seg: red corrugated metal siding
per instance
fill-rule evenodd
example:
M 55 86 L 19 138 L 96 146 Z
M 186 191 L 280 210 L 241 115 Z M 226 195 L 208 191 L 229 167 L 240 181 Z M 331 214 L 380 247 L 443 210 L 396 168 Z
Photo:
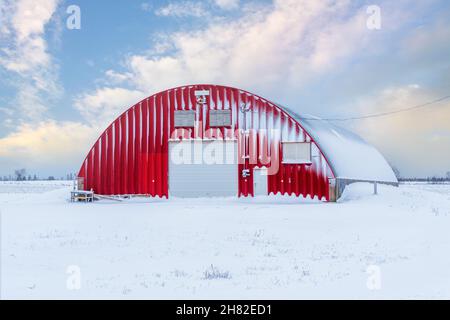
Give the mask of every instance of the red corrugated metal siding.
M 127 147 L 128 145 L 127 156 L 128 172 L 127 176 L 128 184 L 128 194 L 135 194 L 134 185 L 135 174 L 134 173 L 134 131 L 134 106 L 129 109 L 127 118 L 128 122 L 128 140 Z
M 149 194 L 148 179 L 148 137 L 149 139 L 148 132 L 148 99 L 142 101 L 142 144 L 141 151 L 142 171 L 139 177 L 144 177 L 141 179 L 139 179 L 141 183 L 141 189 L 143 194 Z
M 101 182 L 100 188 L 101 194 L 105 194 L 109 193 L 107 190 L 108 185 L 107 184 L 107 178 L 108 174 L 107 169 L 107 160 L 106 156 L 107 148 L 106 142 L 107 138 L 107 132 L 101 136 L 101 153 L 100 162 Z
M 114 140 L 113 163 L 113 167 L 112 169 L 114 173 L 112 180 L 112 190 L 111 194 L 120 194 L 121 176 L 121 164 L 120 141 L 120 123 L 117 119 L 113 124 L 114 130 Z M 109 152 L 111 152 L 112 153 L 110 149 Z
M 154 95 L 133 106 L 116 119 L 98 139 L 88 154 L 80 169 L 79 176 L 85 179 L 85 189 L 93 189 L 96 193 L 107 194 L 137 194 L 164 197 L 168 197 L 168 146 L 169 138 L 198 139 L 205 138 L 212 139 L 234 138 L 238 140 L 239 160 L 238 168 L 239 182 L 236 193 L 240 196 L 253 196 L 253 175 L 242 177 L 242 170 L 249 169 L 251 174 L 255 167 L 270 167 L 278 164 L 279 170 L 268 177 L 268 194 L 291 194 L 323 198 L 328 199 L 328 178 L 334 178 L 331 168 L 321 151 L 301 125 L 276 105 L 260 97 L 239 89 L 221 86 L 207 85 L 194 85 L 175 88 Z M 312 142 L 313 160 L 312 165 L 283 164 L 281 160 L 281 141 L 303 141 Z M 196 112 L 197 124 L 195 128 L 174 129 L 174 110 L 192 110 Z M 232 109 L 232 127 L 210 127 L 209 115 L 210 109 Z M 196 101 L 195 90 L 209 90 L 211 95 L 206 97 L 206 106 L 198 105 Z M 240 109 L 243 104 L 248 104 L 250 110 L 245 115 Z M 247 135 L 245 129 L 249 130 Z

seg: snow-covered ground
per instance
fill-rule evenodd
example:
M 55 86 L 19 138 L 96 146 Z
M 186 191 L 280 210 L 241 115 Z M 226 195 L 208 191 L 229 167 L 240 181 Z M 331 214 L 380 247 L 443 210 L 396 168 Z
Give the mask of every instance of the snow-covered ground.
M 372 195 L 372 185 L 356 184 L 347 189 L 340 203 L 327 203 L 279 197 L 264 197 L 252 199 L 173 199 L 169 200 L 135 199 L 124 202 L 102 201 L 88 204 L 68 202 L 71 182 L 29 182 L 28 185 L 0 182 L 1 242 L 1 298 L 191 298 L 267 298 L 271 299 L 326 298 L 450 298 L 450 185 L 404 185 L 399 188 L 379 186 L 379 195 Z
M 28 193 L 44 193 L 48 191 L 59 189 L 63 187 L 73 186 L 75 182 L 71 181 L 65 181 L 56 180 L 52 181 L 0 181 L 0 194 L 4 193 L 13 194 L 18 194 L 22 195 Z

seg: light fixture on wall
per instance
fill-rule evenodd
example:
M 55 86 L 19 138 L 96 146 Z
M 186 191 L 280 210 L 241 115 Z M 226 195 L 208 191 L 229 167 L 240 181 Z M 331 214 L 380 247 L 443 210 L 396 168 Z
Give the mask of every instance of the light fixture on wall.
M 196 100 L 199 105 L 205 105 L 206 103 L 206 97 L 210 95 L 210 94 L 209 90 L 196 90 L 194 93 L 196 97 Z

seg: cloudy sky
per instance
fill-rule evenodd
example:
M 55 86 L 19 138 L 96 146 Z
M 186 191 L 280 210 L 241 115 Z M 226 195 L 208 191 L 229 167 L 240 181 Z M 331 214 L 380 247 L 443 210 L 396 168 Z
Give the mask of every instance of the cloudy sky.
M 376 1 L 322 0 L 205 0 L 170 1 L 90 0 L 81 1 L 45 0 L 0 0 L 0 175 L 6 175 L 21 167 L 43 176 L 76 172 L 87 151 L 109 122 L 136 101 L 164 89 L 185 84 L 208 83 L 229 85 L 245 89 L 304 113 L 308 113 L 327 118 L 351 117 L 400 109 L 430 101 L 450 94 L 450 1 L 416 0 Z M 450 99 L 424 109 L 383 117 L 339 123 L 352 129 L 374 144 L 404 176 L 444 175 L 450 168 Z M 73 29 L 73 13 L 71 5 L 79 6 L 81 15 L 81 29 Z M 380 8 L 381 17 L 379 29 L 374 26 L 373 4 Z

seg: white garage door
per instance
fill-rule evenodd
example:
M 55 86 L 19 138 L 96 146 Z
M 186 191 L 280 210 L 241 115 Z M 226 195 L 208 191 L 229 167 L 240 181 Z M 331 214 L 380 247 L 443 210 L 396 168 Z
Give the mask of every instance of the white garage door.
M 178 197 L 199 197 L 222 196 L 236 196 L 238 192 L 237 141 L 230 141 L 216 140 L 212 141 L 194 140 L 185 140 L 183 141 L 171 141 L 169 144 L 169 191 L 170 195 Z

